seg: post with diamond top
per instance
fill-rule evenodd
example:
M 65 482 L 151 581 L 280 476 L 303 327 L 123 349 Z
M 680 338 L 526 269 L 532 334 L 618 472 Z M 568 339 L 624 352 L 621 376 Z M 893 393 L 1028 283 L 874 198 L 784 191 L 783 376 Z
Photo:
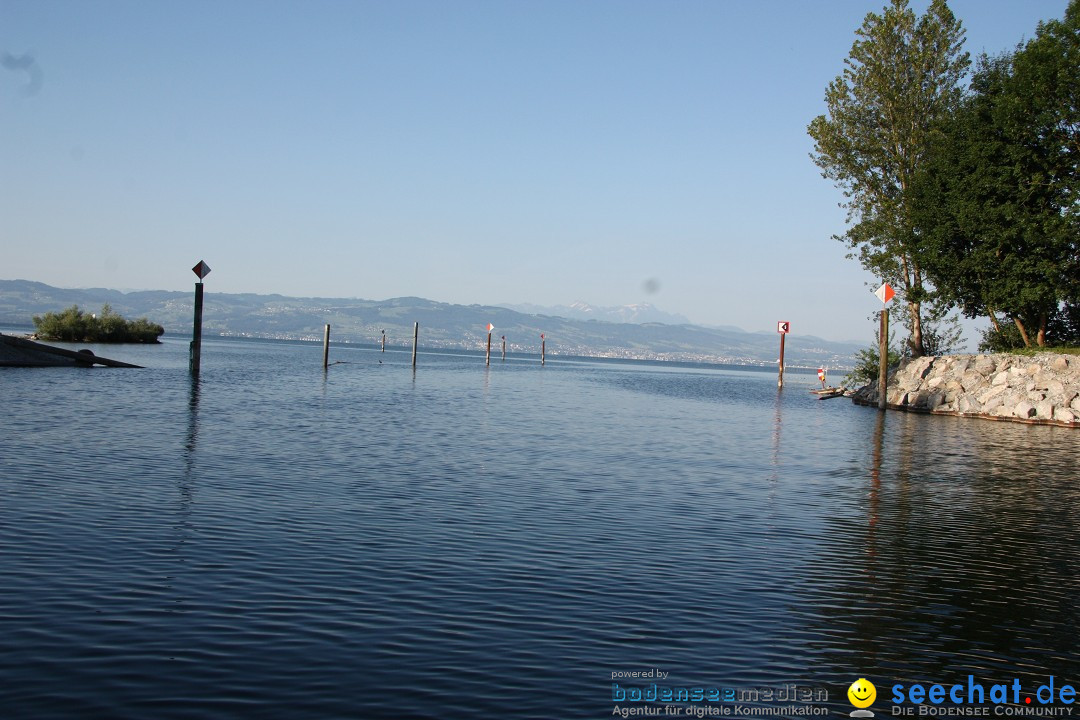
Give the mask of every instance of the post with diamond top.
M 777 329 L 780 336 L 780 347 L 778 363 L 778 389 L 783 389 L 783 384 L 784 365 L 785 339 L 786 335 L 790 330 L 790 323 L 787 321 L 778 321 Z
M 201 357 L 202 314 L 203 308 L 203 279 L 210 273 L 210 268 L 203 260 L 191 269 L 198 276 L 199 280 L 195 286 L 193 338 L 190 345 L 189 368 L 191 374 L 196 376 L 200 373 Z
M 888 336 L 889 312 L 887 305 L 895 296 L 895 292 L 887 282 L 879 287 L 875 294 L 883 304 L 883 308 L 880 314 L 879 333 L 879 381 L 878 385 L 879 393 L 878 405 L 879 409 L 886 409 L 888 361 Z
M 492 331 L 494 327 L 492 323 L 488 323 L 486 327 L 487 327 L 487 340 L 486 359 L 486 366 L 490 366 L 491 343 Z

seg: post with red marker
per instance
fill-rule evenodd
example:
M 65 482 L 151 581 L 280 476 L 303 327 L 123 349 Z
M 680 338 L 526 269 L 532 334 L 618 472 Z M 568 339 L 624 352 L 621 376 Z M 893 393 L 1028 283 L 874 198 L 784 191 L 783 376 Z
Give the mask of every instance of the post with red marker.
M 540 335 L 542 341 L 541 346 L 541 362 L 542 366 L 545 365 L 545 356 L 546 352 L 545 345 L 546 342 L 544 333 Z
M 191 269 L 198 276 L 199 280 L 195 286 L 194 311 L 193 338 L 190 345 L 189 365 L 190 373 L 195 376 L 199 375 L 201 363 L 201 348 L 203 297 L 203 279 L 210 273 L 210 268 L 203 260 Z
M 490 366 L 491 341 L 492 331 L 494 327 L 492 323 L 487 323 L 487 341 L 486 358 L 486 366 Z
M 888 336 L 889 312 L 887 305 L 895 296 L 895 292 L 886 281 L 874 294 L 883 302 L 883 308 L 880 314 L 879 335 L 879 398 L 878 405 L 879 409 L 885 409 L 886 405 L 888 361 Z
M 784 364 L 785 338 L 790 330 L 790 323 L 787 321 L 778 321 L 777 329 L 780 336 L 780 348 L 778 364 L 778 389 L 783 389 L 783 384 Z

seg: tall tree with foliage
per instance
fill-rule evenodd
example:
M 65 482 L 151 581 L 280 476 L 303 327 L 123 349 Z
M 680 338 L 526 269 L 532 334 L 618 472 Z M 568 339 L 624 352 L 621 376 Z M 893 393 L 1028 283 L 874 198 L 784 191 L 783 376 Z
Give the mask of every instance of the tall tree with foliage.
M 925 353 L 922 304 L 927 298 L 920 240 L 913 218 L 912 182 L 926 160 L 936 126 L 957 107 L 962 97 L 961 81 L 970 64 L 969 54 L 963 51 L 964 29 L 943 0 L 932 0 L 925 14 L 918 19 L 905 0 L 894 0 L 879 14 L 869 13 L 858 31 L 843 73 L 828 86 L 825 99 L 828 113 L 814 119 L 807 130 L 816 143 L 813 158 L 825 178 L 832 180 L 844 191 L 849 227 L 844 235 L 835 237 L 849 245 L 864 267 L 898 288 L 908 306 L 910 353 L 916 357 Z
M 952 120 L 943 126 L 932 157 L 917 184 L 919 224 L 927 250 L 925 267 L 938 291 L 970 316 L 988 315 L 994 326 L 991 347 L 1009 343 L 1012 335 L 1024 346 L 1076 341 L 1066 320 L 1080 308 L 1080 25 L 1080 0 L 1071 0 L 1063 20 L 1040 23 L 1035 37 L 1014 51 L 995 58 L 982 57 L 972 82 L 972 91 Z M 1007 331 L 1005 317 L 1016 327 Z

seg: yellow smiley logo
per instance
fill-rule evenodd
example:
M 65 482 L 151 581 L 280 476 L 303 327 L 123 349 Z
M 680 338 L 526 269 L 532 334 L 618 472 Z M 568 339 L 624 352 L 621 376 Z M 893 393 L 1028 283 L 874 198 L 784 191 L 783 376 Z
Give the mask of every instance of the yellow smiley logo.
M 876 697 L 876 688 L 872 683 L 864 678 L 860 678 L 850 685 L 848 692 L 848 697 L 851 704 L 857 708 L 866 708 L 872 705 Z

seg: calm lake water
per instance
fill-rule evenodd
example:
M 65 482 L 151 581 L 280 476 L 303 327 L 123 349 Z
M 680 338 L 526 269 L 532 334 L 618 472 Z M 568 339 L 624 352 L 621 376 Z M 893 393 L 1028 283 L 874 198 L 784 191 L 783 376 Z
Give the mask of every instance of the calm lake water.
M 662 670 L 668 685 L 730 688 L 793 685 L 826 689 L 832 714 L 849 713 L 848 684 L 864 676 L 878 685 L 877 716 L 889 715 L 889 688 L 896 683 L 1021 683 L 1027 696 L 1049 679 L 1080 686 L 1079 434 L 1069 429 L 888 413 L 810 395 L 814 375 L 793 375 L 778 394 L 774 374 L 704 366 L 514 359 L 485 369 L 482 355 L 421 354 L 414 374 L 407 353 L 334 347 L 324 376 L 320 345 L 214 340 L 204 346 L 202 380 L 188 376 L 186 341 L 153 347 L 95 348 L 99 354 L 148 365 L 147 370 L 0 369 L 4 414 L 0 451 L 0 713 L 4 718 L 611 718 L 618 688 L 655 681 L 613 678 L 613 673 Z

